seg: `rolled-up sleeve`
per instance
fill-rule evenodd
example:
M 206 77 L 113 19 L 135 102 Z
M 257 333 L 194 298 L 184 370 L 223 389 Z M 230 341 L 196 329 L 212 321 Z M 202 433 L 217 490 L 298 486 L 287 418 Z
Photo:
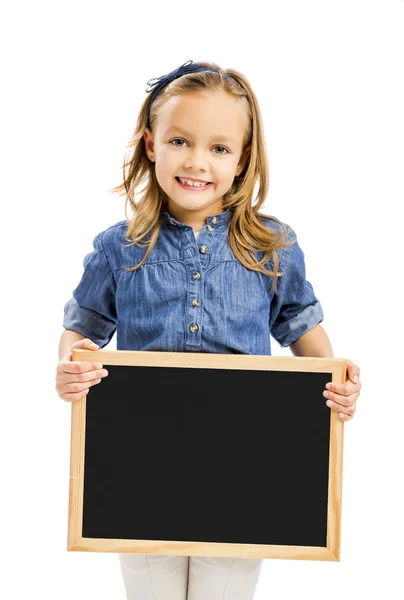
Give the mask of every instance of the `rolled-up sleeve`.
M 63 328 L 76 331 L 82 335 L 91 339 L 102 348 L 109 343 L 116 329 L 117 318 L 115 296 L 115 284 L 112 271 L 105 253 L 103 245 L 103 231 L 94 238 L 93 243 L 94 250 L 85 256 L 83 263 L 84 271 L 78 286 L 73 291 L 73 297 L 65 304 L 64 311 Z
M 279 271 L 284 274 L 277 279 L 277 294 L 274 294 L 271 304 L 270 321 L 270 333 L 283 348 L 289 346 L 305 333 L 319 324 L 324 318 L 322 307 L 314 292 L 312 285 L 306 278 L 305 260 L 304 253 L 298 243 L 296 235 L 291 227 L 287 225 L 288 231 L 288 240 L 295 239 L 296 241 L 291 245 L 282 249 L 279 262 Z

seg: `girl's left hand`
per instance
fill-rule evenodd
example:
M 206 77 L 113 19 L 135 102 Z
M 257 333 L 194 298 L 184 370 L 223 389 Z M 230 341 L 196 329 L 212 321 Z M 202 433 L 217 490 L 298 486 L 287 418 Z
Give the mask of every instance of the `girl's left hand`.
M 347 359 L 347 382 L 342 384 L 332 383 L 327 383 L 325 387 L 330 391 L 324 391 L 323 394 L 327 399 L 326 405 L 332 409 L 339 412 L 339 418 L 344 421 L 347 421 L 352 419 L 356 410 L 356 402 L 359 396 L 362 385 L 359 380 L 360 368 L 351 361 Z

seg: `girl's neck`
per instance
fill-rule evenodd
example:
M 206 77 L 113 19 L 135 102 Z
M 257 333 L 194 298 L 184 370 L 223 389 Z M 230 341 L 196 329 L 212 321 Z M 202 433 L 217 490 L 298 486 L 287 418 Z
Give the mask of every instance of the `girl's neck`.
M 196 232 L 199 232 L 207 222 L 207 217 L 218 214 L 223 212 L 222 206 L 213 205 L 204 210 L 198 211 L 183 210 L 179 207 L 174 207 L 172 206 L 168 208 L 169 214 L 176 219 L 176 220 L 189 226 Z

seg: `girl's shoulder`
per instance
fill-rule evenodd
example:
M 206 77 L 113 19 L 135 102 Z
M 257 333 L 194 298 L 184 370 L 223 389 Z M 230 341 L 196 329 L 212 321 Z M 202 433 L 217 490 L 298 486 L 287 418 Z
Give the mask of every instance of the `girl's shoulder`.
M 123 240 L 124 242 L 125 233 L 127 228 L 127 224 L 126 220 L 122 220 L 124 221 L 119 221 L 114 224 L 109 226 L 98 234 L 97 237 L 99 237 L 104 248 L 108 247 L 109 249 L 113 249 L 114 247 L 118 247 Z
M 140 257 L 144 253 L 144 249 L 134 244 L 130 244 L 126 236 L 127 233 L 128 223 L 125 219 L 117 222 L 100 232 L 97 236 L 100 240 L 104 252 L 113 270 L 119 269 L 125 266 L 132 264 L 138 253 Z
M 110 243 L 116 243 L 123 235 L 124 237 L 127 227 L 127 220 L 119 221 L 103 230 L 99 235 L 102 237 L 103 243 L 109 242 Z
M 300 250 L 297 239 L 297 236 L 295 231 L 290 224 L 283 221 L 273 215 L 264 215 L 260 212 L 258 216 L 265 227 L 269 229 L 276 234 L 281 233 L 280 237 L 275 238 L 275 251 L 281 264 L 288 264 L 292 261 L 296 261 L 295 256 Z M 283 243 L 289 244 L 283 247 Z
M 295 238 L 296 234 L 294 230 L 291 225 L 281 220 L 273 215 L 265 215 L 261 213 L 258 213 L 258 217 L 265 226 L 265 227 L 278 233 L 283 233 L 285 240 L 289 241 Z

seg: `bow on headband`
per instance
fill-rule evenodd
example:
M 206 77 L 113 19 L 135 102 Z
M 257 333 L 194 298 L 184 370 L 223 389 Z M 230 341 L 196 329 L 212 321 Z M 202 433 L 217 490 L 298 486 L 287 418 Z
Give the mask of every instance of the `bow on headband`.
M 196 72 L 200 69 L 199 64 L 195 64 L 191 59 L 176 69 L 165 75 L 155 78 L 150 79 L 147 83 L 148 87 L 145 91 L 148 93 L 154 89 L 151 102 L 153 101 L 155 95 L 167 84 L 183 75 L 190 73 Z M 211 70 L 209 69 L 202 69 L 205 70 Z
M 186 74 L 205 71 L 220 72 L 215 69 L 208 67 L 201 67 L 199 63 L 194 63 L 191 59 L 181 66 L 165 75 L 159 76 L 161 77 L 151 79 L 147 81 L 148 86 L 146 90 L 147 94 L 153 90 L 149 106 L 149 111 L 150 113 L 150 108 L 155 98 L 162 89 L 170 82 Z M 227 77 L 233 79 L 233 78 L 226 74 L 223 74 Z

